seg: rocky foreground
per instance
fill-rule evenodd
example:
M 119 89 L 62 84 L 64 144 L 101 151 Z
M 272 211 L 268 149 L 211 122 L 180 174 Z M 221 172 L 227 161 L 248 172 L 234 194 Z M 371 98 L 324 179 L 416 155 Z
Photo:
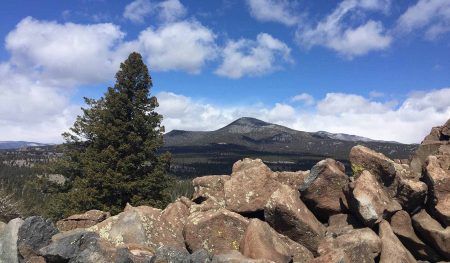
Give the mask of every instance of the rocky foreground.
M 348 177 L 341 162 L 330 159 L 322 160 L 309 171 L 289 172 L 273 172 L 260 160 L 245 159 L 234 164 L 231 176 L 225 175 L 204 176 L 193 180 L 195 191 L 192 199 L 182 197 L 162 210 L 146 206 L 134 207 L 128 205 L 122 213 L 111 217 L 108 213 L 94 210 L 59 221 L 56 225 L 40 217 L 31 217 L 24 220 L 19 218 L 11 220 L 8 224 L 0 223 L 0 263 L 27 262 L 31 263 L 90 262 L 314 262 L 429 262 L 450 261 L 450 119 L 445 125 L 433 128 L 410 160 L 391 160 L 384 155 L 362 146 L 353 147 L 350 154 L 353 176 Z

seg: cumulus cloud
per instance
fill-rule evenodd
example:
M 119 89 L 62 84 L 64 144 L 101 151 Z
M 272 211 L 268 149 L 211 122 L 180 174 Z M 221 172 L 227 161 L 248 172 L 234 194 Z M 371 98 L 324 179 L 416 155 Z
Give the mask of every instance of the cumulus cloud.
M 20 22 L 13 31 L 8 34 L 6 38 L 6 48 L 11 54 L 11 63 L 22 69 L 26 69 L 41 72 L 43 82 L 47 79 L 83 83 L 103 81 L 106 78 L 111 78 L 115 69 L 117 69 L 118 63 L 115 59 L 114 47 L 122 40 L 124 33 L 115 25 L 109 23 L 89 25 L 83 25 L 70 23 L 60 24 L 55 22 L 41 21 L 28 17 Z
M 186 71 L 192 73 L 199 73 L 206 62 L 215 58 L 217 50 L 215 42 L 216 35 L 208 28 L 196 21 L 182 21 L 164 25 L 156 29 L 152 28 L 148 28 L 142 32 L 137 40 L 129 44 L 136 49 L 141 50 L 146 58 L 152 69 L 161 71 L 176 70 Z
M 379 102 L 356 94 L 332 93 L 326 94 L 324 98 L 318 100 L 316 107 L 310 111 L 305 111 L 292 105 L 280 103 L 273 105 L 264 105 L 260 104 L 240 106 L 220 106 L 197 101 L 192 98 L 172 93 L 161 93 L 157 94 L 161 106 L 159 110 L 165 117 L 164 122 L 167 131 L 174 129 L 201 130 L 215 130 L 242 116 L 254 117 L 263 120 L 287 126 L 298 130 L 313 131 L 323 130 L 336 133 L 345 133 L 363 136 L 375 139 L 397 141 L 407 143 L 419 143 L 429 132 L 431 127 L 444 124 L 450 115 L 450 101 L 444 99 L 450 97 L 450 88 L 443 88 L 424 93 L 420 92 L 411 94 L 400 104 L 389 102 Z
M 267 22 L 276 22 L 284 24 L 290 26 L 297 24 L 300 20 L 300 16 L 293 11 L 298 8 L 298 4 L 294 1 L 284 0 L 247 0 L 251 15 L 256 19 L 260 21 Z
M 148 0 L 135 0 L 126 6 L 124 11 L 123 16 L 128 19 L 135 23 L 143 23 L 146 17 L 152 15 L 156 16 L 160 21 L 165 23 L 169 22 L 173 22 L 185 16 L 187 12 L 186 8 L 183 6 L 179 0 L 167 0 L 159 2 L 152 1 Z
M 364 55 L 372 51 L 383 50 L 388 48 L 392 41 L 392 37 L 387 34 L 381 22 L 372 20 L 366 21 L 365 23 L 355 26 L 351 26 L 348 20 L 350 15 L 360 11 L 364 12 L 369 11 L 384 11 L 389 5 L 390 1 L 386 0 L 343 0 L 333 12 L 324 19 L 320 21 L 314 26 L 301 27 L 297 30 L 296 35 L 297 42 L 302 46 L 309 48 L 316 46 L 322 46 L 331 49 L 348 58 Z
M 450 1 L 444 0 L 419 0 L 416 4 L 409 7 L 400 17 L 397 22 L 397 28 L 408 33 L 417 29 L 425 29 L 425 36 L 429 39 L 433 39 L 441 35 L 450 31 Z
M 315 104 L 315 100 L 312 95 L 311 95 L 307 93 L 303 93 L 296 95 L 293 97 L 291 99 L 292 102 L 300 102 L 308 106 Z
M 266 74 L 274 71 L 280 68 L 283 62 L 291 63 L 292 59 L 290 55 L 290 48 L 283 42 L 266 33 L 260 33 L 255 40 L 244 39 L 236 40 L 231 40 L 227 43 L 222 52 L 223 62 L 216 71 L 218 75 L 236 79 L 240 78 L 246 75 L 254 76 Z

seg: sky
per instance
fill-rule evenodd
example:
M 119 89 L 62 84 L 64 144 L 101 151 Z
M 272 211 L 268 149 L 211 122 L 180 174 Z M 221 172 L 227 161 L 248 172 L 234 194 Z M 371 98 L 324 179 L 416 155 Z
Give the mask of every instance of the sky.
M 215 130 L 240 117 L 253 117 L 299 130 L 355 134 L 375 139 L 419 144 L 433 126 L 442 125 L 450 116 L 450 1 L 446 0 L 200 0 L 138 0 L 132 1 L 82 0 L 62 1 L 58 0 L 36 1 L 2 1 L 0 11 L 0 90 L 0 141 L 19 140 L 52 143 L 62 143 L 62 133 L 71 127 L 84 104 L 83 97 L 100 98 L 109 86 L 113 86 L 119 65 L 133 50 L 141 53 L 153 79 L 152 95 L 157 97 L 166 132 L 174 129 L 195 130 Z

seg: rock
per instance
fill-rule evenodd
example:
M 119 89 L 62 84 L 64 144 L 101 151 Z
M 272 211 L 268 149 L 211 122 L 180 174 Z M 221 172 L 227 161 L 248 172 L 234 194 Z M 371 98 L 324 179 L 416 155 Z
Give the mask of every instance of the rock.
M 326 159 L 317 163 L 311 170 L 308 176 L 304 178 L 304 183 L 300 186 L 301 196 L 302 200 L 315 215 L 320 219 L 324 221 L 328 220 L 329 216 L 343 212 L 342 204 L 345 197 L 343 193 L 343 187 L 347 185 L 349 181 L 348 177 L 345 173 L 345 169 L 343 164 L 332 159 Z
M 87 228 L 101 222 L 110 216 L 109 212 L 105 212 L 98 210 L 91 210 L 81 214 L 73 215 L 65 219 L 60 220 L 56 223 L 56 227 L 57 227 L 59 231 L 67 231 L 72 230 L 78 228 Z
M 212 259 L 213 256 L 206 250 L 204 249 L 200 249 L 195 251 L 190 255 L 190 262 L 193 263 L 210 263 Z
M 400 205 L 397 201 L 392 199 L 376 179 L 374 175 L 365 169 L 356 180 L 349 185 L 350 189 L 350 200 L 349 200 L 351 209 L 356 213 L 367 226 L 371 226 L 379 222 L 384 218 L 389 218 L 394 213 L 402 209 Z
M 27 263 L 48 263 L 45 260 L 45 258 L 40 256 L 34 256 L 30 257 L 27 261 L 24 262 Z
M 330 258 L 331 261 L 343 258 L 347 259 L 343 262 L 349 263 L 370 262 L 375 262 L 375 259 L 381 251 L 381 241 L 377 235 L 370 228 L 364 228 L 362 229 L 357 229 L 351 230 L 335 238 L 327 236 L 320 245 L 318 251 L 323 258 Z M 339 251 L 343 252 L 346 256 L 339 255 Z M 317 262 L 324 262 L 323 260 Z
M 432 262 L 437 262 L 441 260 L 441 257 L 431 248 L 422 241 L 415 233 L 413 228 L 411 219 L 409 215 L 406 211 L 401 210 L 396 213 L 392 216 L 390 224 L 393 231 L 402 243 L 413 255 L 417 259 L 424 260 Z
M 300 199 L 299 192 L 286 185 L 283 185 L 271 195 L 264 208 L 264 216 L 267 222 L 278 232 L 301 244 L 314 253 L 317 249 L 320 241 L 324 236 L 325 231 L 324 227 Z
M 158 248 L 155 254 L 150 261 L 150 263 L 190 263 L 190 254 L 185 250 L 180 250 L 169 247 L 167 247 L 163 246 L 163 247 Z
M 57 234 L 58 232 L 53 223 L 38 216 L 34 216 L 26 219 L 23 223 L 19 229 L 18 233 L 18 237 L 17 244 L 19 255 L 19 262 L 26 262 L 30 258 L 34 256 L 38 256 L 38 251 L 49 244 L 53 235 Z
M 328 226 L 326 230 L 327 235 L 336 236 L 338 236 L 357 228 L 362 228 L 363 226 L 357 219 L 352 216 L 348 214 L 338 214 L 330 216 L 330 217 L 328 221 Z
M 274 174 L 260 159 L 252 160 L 247 158 L 237 162 L 233 165 L 233 169 L 231 177 L 224 185 L 224 189 L 226 206 L 228 210 L 240 213 L 250 213 L 260 211 L 262 211 L 266 203 L 270 196 L 281 184 L 273 178 L 275 178 Z
M 326 254 L 313 259 L 313 260 L 310 261 L 310 263 L 345 263 L 350 262 L 350 258 L 349 260 L 347 256 L 342 250 L 334 250 Z
M 0 262 L 15 263 L 19 263 L 18 256 L 17 247 L 18 233 L 20 228 L 24 221 L 20 218 L 16 218 L 9 221 L 7 225 L 4 228 L 0 236 Z
M 173 228 L 171 224 L 162 216 L 162 210 L 146 206 L 133 207 L 128 204 L 123 213 L 109 218 L 98 224 L 86 229 L 89 231 L 97 233 L 101 239 L 106 241 L 116 247 L 132 245 L 137 245 L 154 252 L 158 248 L 163 245 L 172 247 L 181 250 L 185 249 L 183 238 L 177 228 Z
M 429 244 L 447 260 L 450 260 L 450 227 L 445 228 L 445 229 L 424 210 L 422 210 L 411 218 L 412 220 L 414 228 L 425 241 Z
M 274 172 L 273 176 L 275 180 L 281 183 L 289 186 L 294 189 L 299 189 L 299 188 L 304 182 L 305 178 L 309 175 L 310 171 L 302 171 L 290 172 L 284 171 L 282 172 Z
M 240 215 L 222 208 L 218 210 L 212 210 L 204 212 L 199 212 L 191 214 L 187 219 L 185 227 L 183 232 L 186 245 L 191 252 L 199 249 L 205 249 L 212 254 L 226 253 L 232 250 L 239 250 L 239 245 L 242 238 L 243 237 L 248 224 L 248 220 Z
M 178 233 L 177 235 L 181 237 L 182 233 L 186 220 L 190 213 L 190 207 L 192 203 L 189 199 L 185 197 L 181 197 L 174 202 L 170 204 L 163 210 L 161 214 L 161 218 L 167 222 L 171 227 L 173 231 Z
M 416 261 L 409 251 L 404 247 L 400 241 L 396 236 L 392 230 L 388 222 L 384 220 L 382 220 L 379 225 L 379 235 L 381 239 L 382 246 L 380 259 L 380 263 L 400 262 L 409 263 L 415 263 Z
M 210 176 L 204 176 L 195 178 L 192 182 L 194 189 L 193 197 L 192 200 L 198 204 L 202 203 L 206 201 L 212 204 L 216 204 L 220 207 L 225 207 L 224 185 L 226 181 L 230 180 L 230 176 L 226 175 L 212 175 Z
M 120 263 L 127 263 L 132 262 L 131 255 L 125 248 L 116 249 L 103 242 L 97 234 L 86 230 L 74 230 L 66 232 L 55 239 L 47 246 L 39 250 L 39 252 L 45 259 L 47 263 L 58 263 L 62 262 L 79 263 L 107 263 L 111 262 Z
M 366 147 L 358 145 L 358 146 L 353 147 L 350 153 L 350 159 L 356 178 L 360 176 L 365 169 L 375 176 L 376 180 L 380 183 L 389 198 L 394 198 L 402 207 L 406 211 L 412 212 L 419 208 L 424 203 L 427 192 L 427 185 L 420 181 L 420 175 L 415 174 L 407 164 L 398 164 L 384 155 L 376 152 Z
M 279 234 L 274 230 L 265 222 L 261 221 L 258 219 L 252 219 L 249 224 L 240 245 L 240 251 L 244 256 L 255 259 L 267 259 L 276 262 L 291 262 L 292 259 L 295 262 L 308 262 L 313 258 L 313 254 L 309 250 L 285 236 Z
M 251 259 L 244 256 L 237 251 L 230 251 L 229 253 L 223 254 L 215 255 L 212 260 L 212 263 L 272 263 L 274 262 L 269 260 L 263 259 Z
M 357 145 L 352 148 L 350 152 L 349 158 L 351 163 L 354 174 L 357 178 L 365 169 L 378 177 L 379 181 L 384 183 L 385 185 L 389 185 L 395 180 L 396 170 L 394 165 L 395 163 L 387 157 L 381 153 L 376 152 L 366 147 L 361 145 Z
M 429 200 L 430 208 L 436 215 L 439 220 L 440 221 L 447 226 L 450 226 L 450 159 L 450 155 L 446 156 L 429 156 L 426 162 L 425 176 L 425 180 L 430 188 L 430 196 Z

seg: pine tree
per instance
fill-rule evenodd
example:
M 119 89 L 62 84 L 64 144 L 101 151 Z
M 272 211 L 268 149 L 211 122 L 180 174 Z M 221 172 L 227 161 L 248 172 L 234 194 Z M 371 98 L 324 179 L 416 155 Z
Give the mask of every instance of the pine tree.
M 152 86 L 152 80 L 140 54 L 132 53 L 125 62 L 120 65 L 120 69 L 117 73 L 115 87 L 109 87 L 104 96 L 97 100 L 85 98 L 86 103 L 89 107 L 82 109 L 83 115 L 78 117 L 70 131 L 64 134 L 65 140 L 65 158 L 59 162 L 59 169 L 69 180 L 66 192 L 55 196 L 55 202 L 50 205 L 51 215 L 58 217 L 91 209 L 99 209 L 116 213 L 120 212 L 128 202 L 134 205 L 146 204 L 161 208 L 167 203 L 169 196 L 164 191 L 171 183 L 171 179 L 166 175 L 171 155 L 167 153 L 158 155 L 157 150 L 162 146 L 164 127 L 160 125 L 163 117 L 154 110 L 158 105 L 156 97 L 150 97 L 150 90 Z

